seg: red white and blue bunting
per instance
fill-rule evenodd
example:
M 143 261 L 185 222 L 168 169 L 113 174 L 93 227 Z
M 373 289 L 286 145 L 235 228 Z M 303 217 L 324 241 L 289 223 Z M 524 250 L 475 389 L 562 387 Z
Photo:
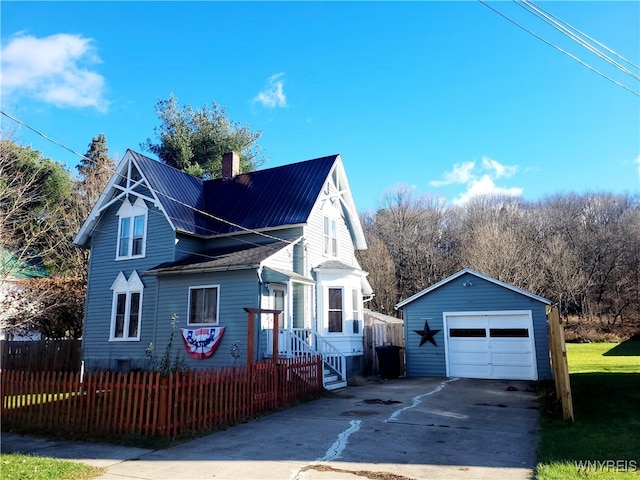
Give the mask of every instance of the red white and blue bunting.
M 183 342 L 188 353 L 193 357 L 197 359 L 205 359 L 211 357 L 218 347 L 224 333 L 225 327 L 205 327 L 207 328 L 189 329 L 181 328 Z

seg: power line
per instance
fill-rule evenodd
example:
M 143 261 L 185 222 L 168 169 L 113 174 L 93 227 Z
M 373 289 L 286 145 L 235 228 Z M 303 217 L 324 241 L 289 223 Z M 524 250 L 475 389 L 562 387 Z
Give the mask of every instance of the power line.
M 512 1 L 529 13 L 535 16 L 570 38 L 596 55 L 636 80 L 640 80 L 640 77 L 607 55 L 572 31 L 573 30 L 580 33 L 577 29 L 553 16 L 531 2 L 527 0 L 518 1 L 514 0 Z M 613 53 L 616 56 L 626 61 L 625 59 L 612 50 L 597 41 L 600 46 Z
M 165 193 L 152 188 L 148 185 L 150 191 L 162 196 L 187 208 L 192 210 L 197 213 L 233 227 L 238 228 L 248 233 L 252 233 L 261 236 L 288 244 L 292 243 L 291 241 L 284 239 L 255 230 L 230 221 L 207 212 L 196 208 L 170 196 Z M 104 169 L 109 173 L 119 175 L 122 179 L 126 178 L 124 175 L 120 174 L 114 169 L 109 169 L 102 165 L 98 165 L 94 160 L 84 155 L 49 137 L 35 128 L 5 112 L 0 109 L 0 113 L 10 119 L 24 126 L 43 138 L 61 147 L 79 157 L 84 159 L 97 166 Z M 216 232 L 209 230 L 214 236 Z
M 577 57 L 558 46 L 545 39 L 507 16 L 501 12 L 495 9 L 482 0 L 477 0 L 483 5 L 502 17 L 546 44 L 563 53 L 594 72 L 613 83 L 640 97 L 640 93 L 637 92 L 623 84 L 611 78 L 602 72 L 593 67 Z
M 616 52 L 605 45 L 599 42 L 585 33 L 574 27 L 568 23 L 562 20 L 550 13 L 545 11 L 542 7 L 537 6 L 528 0 L 523 0 L 524 3 L 532 5 L 538 10 L 544 13 L 555 20 L 571 29 L 584 37 L 600 46 L 628 64 L 636 69 L 640 70 L 640 66 L 635 64 Z

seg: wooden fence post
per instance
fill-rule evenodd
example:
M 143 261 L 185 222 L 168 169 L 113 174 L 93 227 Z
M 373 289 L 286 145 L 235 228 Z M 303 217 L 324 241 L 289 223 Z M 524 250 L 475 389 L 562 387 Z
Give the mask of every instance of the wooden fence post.
M 549 329 L 551 359 L 557 398 L 561 399 L 563 412 L 563 418 L 574 421 L 574 416 L 571 389 L 563 327 L 562 327 L 557 306 L 552 306 L 547 309 L 547 313 Z

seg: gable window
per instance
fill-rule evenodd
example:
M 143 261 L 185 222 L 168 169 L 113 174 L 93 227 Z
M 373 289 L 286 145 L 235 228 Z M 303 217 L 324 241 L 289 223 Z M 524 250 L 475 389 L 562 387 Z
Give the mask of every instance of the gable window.
M 112 315 L 110 333 L 110 340 L 139 340 L 140 336 L 140 329 L 142 302 L 142 295 L 144 286 L 136 271 L 133 271 L 128 280 L 121 271 L 111 288 L 113 292 L 113 296 Z
M 352 289 L 352 302 L 353 334 L 360 334 L 360 311 L 359 304 L 360 306 L 359 297 L 359 293 L 357 289 Z
M 189 292 L 189 324 L 201 324 L 218 325 L 219 301 L 219 286 L 208 286 L 190 287 Z
M 343 332 L 343 307 L 342 288 L 328 288 L 328 332 Z
M 117 259 L 123 259 L 144 257 L 146 240 L 145 242 L 148 209 L 143 199 L 139 198 L 132 205 L 128 199 L 124 200 L 117 214 L 119 218 Z
M 325 215 L 323 223 L 323 255 L 337 257 L 338 234 L 337 233 L 337 222 L 336 220 Z

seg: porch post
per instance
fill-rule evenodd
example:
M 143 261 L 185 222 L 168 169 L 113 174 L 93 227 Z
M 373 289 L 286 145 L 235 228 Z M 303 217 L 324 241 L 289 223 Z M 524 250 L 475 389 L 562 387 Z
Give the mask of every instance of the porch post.
M 273 319 L 273 352 L 272 357 L 274 365 L 278 363 L 279 348 L 278 344 L 279 340 L 279 311 L 275 311 L 273 314 L 274 321 Z
M 282 312 L 282 310 L 274 310 L 246 307 L 242 307 L 248 314 L 248 328 L 247 351 L 247 364 L 253 364 L 254 343 L 255 325 L 255 314 L 260 314 L 265 313 L 274 315 L 274 325 L 273 346 L 274 350 L 273 355 L 273 364 L 277 363 L 278 355 L 278 317 Z
M 245 308 L 248 313 L 248 328 L 247 351 L 247 365 L 253 365 L 254 361 L 254 342 L 255 334 L 254 336 L 255 328 L 255 319 L 254 312 L 250 311 Z

